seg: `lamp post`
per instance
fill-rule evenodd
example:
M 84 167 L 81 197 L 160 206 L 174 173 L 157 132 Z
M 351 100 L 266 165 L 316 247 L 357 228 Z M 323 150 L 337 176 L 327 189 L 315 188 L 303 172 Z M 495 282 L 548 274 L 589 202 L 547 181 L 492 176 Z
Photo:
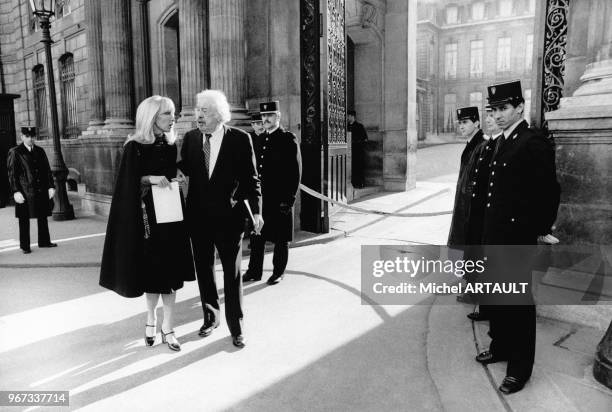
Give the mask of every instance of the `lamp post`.
M 51 108 L 53 146 L 54 150 L 54 160 L 51 169 L 54 177 L 56 189 L 54 202 L 53 219 L 57 221 L 70 220 L 74 219 L 74 210 L 68 199 L 66 188 L 66 182 L 68 174 L 68 170 L 65 164 L 62 153 L 61 148 L 54 78 L 51 50 L 51 45 L 52 41 L 50 33 L 51 24 L 49 19 L 54 15 L 55 0 L 30 0 L 30 4 L 33 14 L 38 17 L 42 31 L 42 37 L 41 42 L 45 45 L 45 49 L 49 90 L 49 100 Z

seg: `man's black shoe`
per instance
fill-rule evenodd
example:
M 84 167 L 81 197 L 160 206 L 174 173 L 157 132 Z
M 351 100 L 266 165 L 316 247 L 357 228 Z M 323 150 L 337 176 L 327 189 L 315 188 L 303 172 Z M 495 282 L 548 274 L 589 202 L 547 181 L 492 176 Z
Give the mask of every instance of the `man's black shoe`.
M 267 280 L 267 284 L 269 285 L 273 285 L 277 284 L 284 279 L 284 274 L 279 274 L 281 275 L 273 275 Z
M 483 364 L 489 364 L 498 362 L 506 360 L 496 356 L 494 354 L 489 351 L 484 351 L 477 355 L 475 359 L 479 362 Z
M 206 337 L 211 335 L 214 329 L 218 327 L 219 323 L 213 324 L 215 323 L 204 323 L 200 329 L 198 334 L 202 337 Z
M 500 391 L 505 394 L 509 394 L 514 393 L 520 391 L 524 387 L 526 382 L 522 381 L 517 378 L 510 376 L 506 376 L 503 381 L 499 388 Z
M 51 243 L 45 244 L 39 244 L 39 248 L 50 248 L 59 246 L 55 243 L 49 242 Z
M 236 336 L 232 336 L 232 341 L 233 345 L 239 348 L 244 348 L 245 346 L 245 344 L 243 335 L 234 335 Z
M 473 312 L 468 314 L 467 317 L 472 320 L 475 321 L 480 321 L 489 320 L 489 318 L 485 315 L 477 311 L 475 311 Z
M 262 277 L 262 275 L 260 274 L 255 274 L 247 270 L 247 271 L 243 276 L 243 281 L 260 281 Z
M 31 253 L 31 249 L 29 248 L 25 249 L 22 249 L 23 254 L 29 254 Z

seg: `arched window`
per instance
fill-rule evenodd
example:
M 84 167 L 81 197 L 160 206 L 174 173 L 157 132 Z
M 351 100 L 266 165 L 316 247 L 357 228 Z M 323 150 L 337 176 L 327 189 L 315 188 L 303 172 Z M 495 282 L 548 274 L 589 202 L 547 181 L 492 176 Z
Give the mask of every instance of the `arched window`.
M 73 138 L 78 136 L 80 132 L 78 125 L 77 106 L 77 100 L 75 83 L 74 62 L 73 56 L 71 53 L 67 53 L 60 58 L 59 62 L 61 90 L 61 102 L 63 126 L 63 138 Z
M 48 136 L 46 94 L 45 79 L 45 71 L 43 65 L 39 64 L 33 68 L 32 72 L 33 80 L 34 101 L 36 124 L 38 131 L 38 138 L 48 138 Z

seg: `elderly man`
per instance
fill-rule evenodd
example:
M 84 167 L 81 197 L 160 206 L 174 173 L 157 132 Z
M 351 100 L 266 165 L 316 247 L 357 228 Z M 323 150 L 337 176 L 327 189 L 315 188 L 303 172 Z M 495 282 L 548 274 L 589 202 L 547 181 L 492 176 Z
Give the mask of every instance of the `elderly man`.
M 235 346 L 241 348 L 245 346 L 242 328 L 243 313 L 242 308 L 242 283 L 240 272 L 242 240 L 246 219 L 249 215 L 245 199 L 253 214 L 255 230 L 259 231 L 263 225 L 261 214 L 261 191 L 251 139 L 246 132 L 225 125 L 231 118 L 230 106 L 223 92 L 216 90 L 205 90 L 197 95 L 196 115 L 199 128 L 185 134 L 181 151 L 181 161 L 177 164 L 181 171 L 190 177 L 187 204 L 187 219 L 189 223 L 204 319 L 199 335 L 205 337 L 210 335 L 219 324 L 220 305 L 214 270 L 216 246 L 223 267 L 225 299 L 225 317 Z
M 8 155 L 7 165 L 10 189 L 16 204 L 15 209 L 15 214 L 19 221 L 20 247 L 25 254 L 31 253 L 30 242 L 30 218 L 36 218 L 38 226 L 38 246 L 42 248 L 54 247 L 58 244 L 51 243 L 47 219 L 51 214 L 53 205 L 52 199 L 55 193 L 55 187 L 48 160 L 45 151 L 33 143 L 36 135 L 36 127 L 21 127 L 21 144 L 11 149 Z
M 263 204 L 263 212 L 266 223 L 261 236 L 253 236 L 248 270 L 243 279 L 247 281 L 259 281 L 262 276 L 265 246 L 266 241 L 274 242 L 273 273 L 266 283 L 273 285 L 281 281 L 288 261 L 288 243 L 293 239 L 293 209 L 301 177 L 301 156 L 297 137 L 289 131 L 284 130 L 280 125 L 281 114 L 278 101 L 261 103 L 260 108 L 265 132 L 256 138 L 257 165 L 262 184 Z

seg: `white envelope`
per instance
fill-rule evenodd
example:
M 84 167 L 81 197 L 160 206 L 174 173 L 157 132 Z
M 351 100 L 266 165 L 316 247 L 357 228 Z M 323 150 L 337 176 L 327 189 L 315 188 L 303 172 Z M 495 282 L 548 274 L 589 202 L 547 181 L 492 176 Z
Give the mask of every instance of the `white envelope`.
M 158 223 L 166 223 L 183 221 L 183 213 L 181 203 L 179 186 L 178 182 L 171 182 L 169 187 L 162 188 L 157 185 L 152 185 L 152 191 L 156 221 Z

